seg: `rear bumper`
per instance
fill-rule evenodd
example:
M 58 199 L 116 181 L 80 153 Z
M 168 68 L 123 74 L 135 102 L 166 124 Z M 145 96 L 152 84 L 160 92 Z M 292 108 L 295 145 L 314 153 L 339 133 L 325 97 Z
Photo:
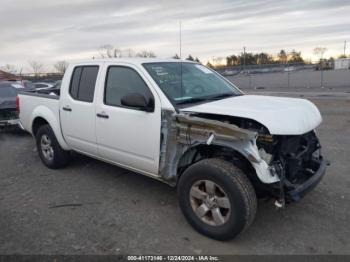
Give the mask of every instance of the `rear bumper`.
M 327 160 L 322 159 L 319 166 L 317 170 L 314 174 L 301 184 L 294 186 L 292 190 L 289 190 L 285 192 L 285 196 L 287 200 L 293 201 L 297 201 L 301 198 L 306 194 L 315 188 L 317 184 L 321 181 L 324 176 L 326 172 L 326 168 L 329 163 Z

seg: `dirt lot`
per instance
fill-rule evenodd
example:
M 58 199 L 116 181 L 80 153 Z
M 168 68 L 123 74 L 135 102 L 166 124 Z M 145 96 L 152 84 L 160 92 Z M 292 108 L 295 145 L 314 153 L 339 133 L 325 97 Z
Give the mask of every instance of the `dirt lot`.
M 341 95 L 335 98 L 329 96 L 321 97 L 313 96 L 312 100 L 319 106 L 325 120 L 318 131 L 324 150 L 324 155 L 333 162 L 324 179 L 319 186 L 299 203 L 290 205 L 286 210 L 276 211 L 271 201 L 260 201 L 257 217 L 250 229 L 236 239 L 229 242 L 218 242 L 205 237 L 197 233 L 187 224 L 178 207 L 175 190 L 166 185 L 143 176 L 76 154 L 73 163 L 65 169 L 53 171 L 43 166 L 38 157 L 33 139 L 28 135 L 17 132 L 0 132 L 0 254 L 155 254 L 344 254 L 350 254 L 349 228 L 350 214 L 350 157 L 350 98 Z

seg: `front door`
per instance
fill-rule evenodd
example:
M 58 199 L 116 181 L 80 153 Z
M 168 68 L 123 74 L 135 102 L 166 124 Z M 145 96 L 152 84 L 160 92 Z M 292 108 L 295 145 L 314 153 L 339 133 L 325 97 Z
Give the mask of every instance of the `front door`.
M 101 95 L 96 107 L 97 118 L 96 119 L 96 132 L 99 155 L 105 159 L 126 167 L 152 175 L 157 175 L 159 161 L 160 139 L 161 111 L 159 98 L 155 92 L 151 90 L 147 84 L 147 80 L 142 76 L 136 67 L 121 65 L 108 65 L 106 69 L 106 78 L 105 85 L 101 90 Z M 138 93 L 145 97 L 147 101 L 153 98 L 155 103 L 154 112 L 147 112 L 133 108 L 121 105 L 121 97 L 131 93 Z

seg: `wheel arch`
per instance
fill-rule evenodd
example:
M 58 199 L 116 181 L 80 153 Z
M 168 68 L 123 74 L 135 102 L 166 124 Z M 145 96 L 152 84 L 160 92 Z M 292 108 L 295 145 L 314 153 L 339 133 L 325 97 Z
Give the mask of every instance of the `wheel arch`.
M 36 136 L 38 129 L 42 126 L 46 124 L 50 124 L 42 117 L 38 117 L 40 116 L 36 117 L 33 121 L 31 131 L 34 136 Z
M 177 164 L 177 181 L 188 167 L 197 162 L 203 159 L 210 158 L 221 158 L 229 162 L 233 163 L 245 173 L 251 180 L 254 179 L 254 181 L 257 177 L 256 171 L 254 167 L 247 157 L 243 155 L 240 151 L 232 147 L 216 144 L 209 145 L 203 143 L 197 144 L 190 147 L 182 154 Z
M 31 132 L 34 138 L 40 126 L 47 124 L 50 126 L 54 133 L 61 147 L 66 150 L 70 150 L 70 149 L 63 137 L 62 133 L 61 132 L 61 127 L 56 115 L 50 110 L 46 107 L 42 106 L 39 106 L 34 110 L 32 115 Z

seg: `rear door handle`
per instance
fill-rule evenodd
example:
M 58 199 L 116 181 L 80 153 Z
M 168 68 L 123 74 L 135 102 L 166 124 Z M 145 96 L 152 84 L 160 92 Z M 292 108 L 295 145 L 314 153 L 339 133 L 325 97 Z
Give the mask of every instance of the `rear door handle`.
M 108 119 L 110 117 L 104 112 L 100 112 L 102 113 L 97 113 L 97 117 L 102 118 Z
M 64 111 L 69 111 L 70 112 L 73 110 L 68 106 L 66 106 L 62 108 Z

